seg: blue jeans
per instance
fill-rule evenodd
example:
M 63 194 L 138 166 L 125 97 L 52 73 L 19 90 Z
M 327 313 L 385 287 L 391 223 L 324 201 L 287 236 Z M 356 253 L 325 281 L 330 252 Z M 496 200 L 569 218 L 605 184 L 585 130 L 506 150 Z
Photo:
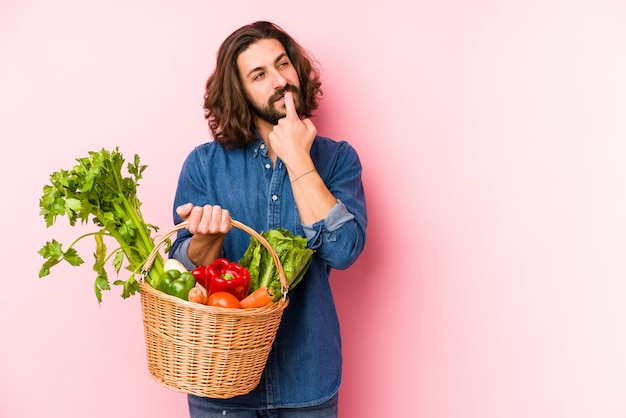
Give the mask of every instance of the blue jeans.
M 188 401 L 190 414 L 190 418 L 221 418 L 225 417 L 236 418 L 338 418 L 338 395 L 335 396 L 324 403 L 314 406 L 302 408 L 287 408 L 263 410 L 238 409 L 214 406 L 208 399 L 194 396 L 188 396 Z

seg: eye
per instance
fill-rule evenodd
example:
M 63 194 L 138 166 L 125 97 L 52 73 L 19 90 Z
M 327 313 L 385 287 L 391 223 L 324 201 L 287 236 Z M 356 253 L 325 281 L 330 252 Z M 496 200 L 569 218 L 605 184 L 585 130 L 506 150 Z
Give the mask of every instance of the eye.
M 263 78 L 265 74 L 266 73 L 260 72 L 255 74 L 254 74 L 252 78 L 253 81 L 259 80 Z

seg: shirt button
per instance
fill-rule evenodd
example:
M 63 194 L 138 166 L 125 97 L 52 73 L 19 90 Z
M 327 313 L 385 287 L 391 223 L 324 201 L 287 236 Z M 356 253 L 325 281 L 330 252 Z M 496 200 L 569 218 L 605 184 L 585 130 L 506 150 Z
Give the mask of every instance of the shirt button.
M 261 149 L 265 149 L 265 144 L 261 144 L 260 147 Z
M 265 163 L 265 168 L 268 169 L 272 168 L 271 167 L 271 164 L 267 163 L 266 165 Z
M 271 199 L 274 201 L 276 201 L 278 198 L 278 196 L 276 195 L 272 195 Z

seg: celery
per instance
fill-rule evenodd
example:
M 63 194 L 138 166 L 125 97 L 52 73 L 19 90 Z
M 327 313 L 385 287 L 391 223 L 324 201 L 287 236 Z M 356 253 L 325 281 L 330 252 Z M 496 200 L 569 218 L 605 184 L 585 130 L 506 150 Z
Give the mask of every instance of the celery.
M 128 264 L 124 267 L 131 272 L 127 280 L 117 280 L 112 284 L 124 287 L 121 295 L 124 299 L 135 294 L 139 289 L 139 283 L 134 276 L 142 273 L 143 265 L 154 247 L 152 232 L 157 232 L 159 228 L 145 222 L 140 210 L 141 203 L 137 196 L 138 182 L 147 166 L 140 164 L 139 156 L 135 154 L 133 163 L 126 164 L 129 176 L 125 177 L 122 171 L 125 159 L 116 146 L 115 151 L 102 150 L 98 152 L 89 152 L 89 157 L 75 159 L 79 163 L 70 170 L 60 170 L 50 174 L 50 183 L 43 187 L 43 194 L 39 202 L 41 216 L 45 219 L 47 227 L 53 226 L 58 215 L 68 217 L 70 226 L 75 226 L 77 222 L 84 224 L 90 220 L 101 229 L 80 236 L 64 250 L 62 244 L 55 240 L 49 241 L 37 252 L 46 259 L 39 272 L 39 277 L 47 276 L 53 266 L 64 260 L 73 266 L 80 266 L 84 261 L 78 254 L 75 248 L 76 243 L 86 237 L 92 236 L 96 239 L 93 269 L 96 273 L 94 289 L 98 302 L 102 302 L 102 291 L 111 289 L 105 265 L 110 260 L 118 276 L 125 259 Z M 151 285 L 156 277 L 163 273 L 163 259 L 159 253 L 145 277 L 146 282 Z M 118 242 L 119 247 L 109 253 L 105 241 L 106 237 Z

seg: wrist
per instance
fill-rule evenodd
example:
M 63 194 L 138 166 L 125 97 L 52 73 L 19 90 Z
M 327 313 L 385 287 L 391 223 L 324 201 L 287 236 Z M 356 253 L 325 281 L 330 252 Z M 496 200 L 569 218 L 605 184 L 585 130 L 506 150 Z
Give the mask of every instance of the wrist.
M 302 172 L 294 177 L 291 177 L 290 175 L 291 180 L 291 184 L 292 184 L 304 177 L 315 172 L 316 172 L 315 166 Z
M 187 256 L 196 266 L 209 264 L 216 259 L 219 258 L 222 252 L 222 247 L 225 236 L 224 234 L 216 235 L 212 235 L 194 234 L 191 239 L 187 251 Z

